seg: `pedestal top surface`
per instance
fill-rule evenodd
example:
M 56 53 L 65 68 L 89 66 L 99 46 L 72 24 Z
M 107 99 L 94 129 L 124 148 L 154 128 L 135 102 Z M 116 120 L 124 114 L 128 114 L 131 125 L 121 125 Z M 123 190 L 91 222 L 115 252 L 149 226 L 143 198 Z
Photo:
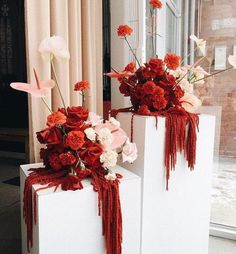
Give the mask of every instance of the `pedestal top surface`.
M 122 178 L 119 180 L 122 182 L 129 180 L 135 179 L 139 179 L 140 177 L 133 173 L 117 165 L 113 169 L 112 168 L 113 172 L 118 173 L 122 175 Z M 20 165 L 20 169 L 21 173 L 23 173 L 25 179 L 29 174 L 31 172 L 27 171 L 32 168 L 36 168 L 43 167 L 43 164 L 41 163 L 36 163 L 32 164 L 28 164 Z M 80 191 L 82 190 L 72 191 L 63 191 L 60 186 L 55 192 L 54 189 L 56 188 L 51 188 L 39 191 L 37 194 L 39 195 L 37 196 L 52 194 L 58 193 L 75 192 Z M 94 187 L 91 184 L 91 179 L 87 178 L 82 181 L 83 187 L 83 189 L 89 189 Z M 43 185 L 34 184 L 33 187 L 36 191 L 39 188 L 43 187 Z

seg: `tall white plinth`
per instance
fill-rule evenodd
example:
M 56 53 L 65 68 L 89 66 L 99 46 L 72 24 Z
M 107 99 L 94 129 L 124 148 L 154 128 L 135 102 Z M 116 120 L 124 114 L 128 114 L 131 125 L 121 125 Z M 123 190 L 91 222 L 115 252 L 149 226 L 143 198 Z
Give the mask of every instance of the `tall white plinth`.
M 90 183 L 90 180 L 83 180 L 84 189 L 75 191 L 63 191 L 59 189 L 55 192 L 51 189 L 42 190 L 38 192 L 37 212 L 38 222 L 33 228 L 34 234 L 34 240 L 33 247 L 30 253 L 33 254 L 74 254 L 78 253 L 85 254 L 105 254 L 105 241 L 102 235 L 102 224 L 101 217 L 98 216 L 98 197 Z M 123 177 L 120 182 L 120 195 L 123 218 L 123 254 L 140 254 L 140 192 L 141 188 L 140 183 L 140 178 L 136 175 L 118 166 L 114 170 L 120 173 Z M 32 164 L 30 165 L 23 165 L 20 167 L 21 187 L 21 206 L 22 206 L 24 182 L 28 174 L 27 170 L 30 168 L 36 168 L 42 166 L 42 164 Z M 22 254 L 27 254 L 26 231 L 25 222 L 21 216 L 22 226 Z M 33 188 L 37 189 L 40 185 L 34 185 Z
M 142 180 L 141 232 L 141 254 L 149 254 L 204 254 L 208 254 L 208 246 L 210 215 L 210 202 L 211 178 L 213 163 L 213 154 L 214 138 L 215 120 L 214 116 L 206 115 L 200 115 L 199 132 L 197 138 L 197 152 L 196 165 L 193 172 L 188 169 L 183 155 L 178 155 L 178 160 L 175 171 L 171 171 L 169 186 L 169 191 L 165 191 L 165 169 L 163 165 L 164 157 L 165 118 L 158 117 L 158 127 L 156 130 L 154 117 L 138 116 L 134 116 L 134 141 L 137 145 L 138 151 L 138 159 L 131 165 L 125 164 L 126 168 L 140 176 Z M 117 118 L 121 123 L 122 128 L 129 134 L 131 131 L 131 113 L 119 113 Z

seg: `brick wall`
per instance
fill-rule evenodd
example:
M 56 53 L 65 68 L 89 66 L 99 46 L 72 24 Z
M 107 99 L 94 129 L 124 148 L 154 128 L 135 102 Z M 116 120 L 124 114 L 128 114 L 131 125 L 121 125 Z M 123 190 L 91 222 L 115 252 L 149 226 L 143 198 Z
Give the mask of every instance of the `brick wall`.
M 203 101 L 203 105 L 214 106 L 221 106 L 222 108 L 221 128 L 220 137 L 220 155 L 236 157 L 236 69 L 216 76 L 207 82 L 205 86 L 197 89 Z M 233 46 L 236 45 L 236 0 L 202 0 L 202 4 L 200 26 L 200 38 L 207 40 L 207 57 L 211 64 L 210 66 L 211 72 L 214 72 L 214 50 L 216 45 L 223 45 L 227 46 L 227 56 L 233 53 Z M 214 20 L 220 20 L 215 22 L 216 26 L 218 24 L 217 31 L 212 26 Z M 205 64 L 207 67 L 207 63 L 205 60 Z

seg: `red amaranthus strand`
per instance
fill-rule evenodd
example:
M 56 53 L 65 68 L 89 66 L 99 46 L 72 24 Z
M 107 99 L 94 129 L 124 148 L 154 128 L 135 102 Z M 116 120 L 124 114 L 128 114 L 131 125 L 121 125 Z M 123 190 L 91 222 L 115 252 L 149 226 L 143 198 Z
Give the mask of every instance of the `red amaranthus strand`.
M 91 174 L 92 180 L 92 184 L 94 187 L 94 191 L 98 192 L 98 198 L 99 216 L 102 215 L 103 229 L 103 234 L 106 240 L 107 254 L 122 254 L 122 217 L 120 200 L 119 193 L 119 178 L 121 178 L 121 175 L 117 174 L 117 179 L 113 181 L 106 180 L 104 177 L 105 173 L 103 167 L 101 169 Z M 23 214 L 25 221 L 27 229 L 27 248 L 29 252 L 33 245 L 33 223 L 37 224 L 36 203 L 36 194 L 39 190 L 55 187 L 55 189 L 61 184 L 67 175 L 66 171 L 55 171 L 42 168 L 37 169 L 31 169 L 32 172 L 30 174 L 26 179 L 24 188 L 23 209 Z M 33 195 L 32 188 L 34 184 L 46 185 L 41 188 L 37 189 Z M 83 188 L 82 183 L 81 183 L 79 189 Z

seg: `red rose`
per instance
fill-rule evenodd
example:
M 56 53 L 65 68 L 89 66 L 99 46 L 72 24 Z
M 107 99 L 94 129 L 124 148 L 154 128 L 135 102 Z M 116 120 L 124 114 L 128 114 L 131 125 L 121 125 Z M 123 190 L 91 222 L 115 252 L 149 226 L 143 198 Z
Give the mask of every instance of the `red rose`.
M 146 105 L 141 105 L 139 108 L 137 113 L 140 115 L 151 115 L 151 111 L 149 109 Z
M 85 165 L 86 164 L 94 168 L 94 167 L 98 167 L 101 166 L 100 157 L 100 156 L 103 152 L 103 150 L 102 146 L 97 143 L 94 143 L 90 141 L 89 141 L 84 145 L 85 149 L 80 151 L 80 154 L 79 154 L 83 161 L 85 161 Z
M 65 146 L 68 147 L 69 147 L 73 150 L 77 150 L 83 146 L 85 142 L 84 138 L 85 136 L 83 132 L 79 131 L 70 131 L 67 135 L 65 142 Z
M 129 63 L 125 68 L 124 71 L 128 71 L 129 72 L 134 73 L 135 71 L 136 66 L 134 62 Z
M 63 153 L 59 155 L 59 157 L 61 161 L 62 165 L 66 166 L 69 165 L 73 165 L 76 161 L 76 157 L 70 152 L 66 152 L 68 153 Z
M 65 114 L 64 114 L 59 111 L 54 113 L 53 113 L 48 116 L 47 119 L 47 124 L 50 128 L 51 127 L 58 125 L 64 125 L 62 124 L 66 123 L 66 118 Z
M 89 86 L 89 82 L 85 80 L 86 81 L 81 81 L 76 83 L 74 86 L 74 91 L 82 91 L 88 88 Z
M 50 165 L 52 169 L 57 170 L 63 169 L 62 168 L 62 166 L 61 161 L 58 155 L 59 154 L 53 153 L 49 155 L 48 160 Z
M 133 29 L 127 25 L 120 25 L 117 30 L 118 37 L 119 36 L 125 36 L 123 37 L 127 36 L 131 35 L 131 34 L 133 31 Z
M 158 0 L 150 0 L 149 4 L 150 2 L 150 6 L 151 4 L 154 9 L 157 8 L 159 9 L 162 8 L 162 3 Z
M 49 144 L 53 145 L 58 144 L 62 142 L 62 134 L 60 129 L 56 127 L 51 127 L 53 128 L 48 128 L 39 132 L 36 133 L 38 141 L 42 144 Z
M 155 91 L 157 87 L 155 83 L 151 81 L 147 81 L 147 82 L 143 84 L 143 92 L 146 94 L 153 94 Z
M 89 111 L 80 106 L 71 106 L 73 107 L 68 107 L 67 110 L 68 114 L 68 118 L 76 118 L 77 120 L 81 120 L 86 121 L 88 117 L 89 113 Z
M 176 55 L 171 53 L 167 53 L 164 59 L 164 61 L 166 64 L 167 68 L 171 69 L 172 70 L 176 70 L 180 65 L 180 57 Z

